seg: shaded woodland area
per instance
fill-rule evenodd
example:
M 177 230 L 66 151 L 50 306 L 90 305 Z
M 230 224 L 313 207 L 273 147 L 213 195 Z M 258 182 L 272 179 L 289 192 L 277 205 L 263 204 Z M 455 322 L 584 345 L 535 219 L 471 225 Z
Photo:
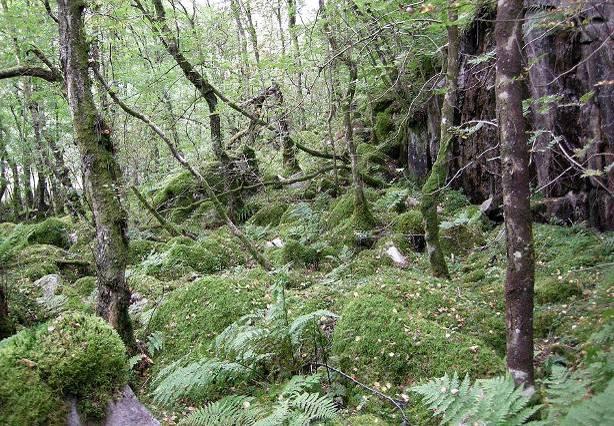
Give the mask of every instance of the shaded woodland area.
M 489 424 L 606 425 L 614 418 L 614 303 L 614 4 L 606 0 L 271 0 L 0 0 L 0 425 L 266 425 Z

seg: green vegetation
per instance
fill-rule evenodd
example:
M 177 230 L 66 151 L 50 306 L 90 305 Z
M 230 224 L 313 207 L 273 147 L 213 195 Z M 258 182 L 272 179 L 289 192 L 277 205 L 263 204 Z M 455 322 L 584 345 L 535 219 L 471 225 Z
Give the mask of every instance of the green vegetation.
M 96 419 L 102 416 L 107 403 L 114 393 L 126 384 L 128 375 L 125 349 L 117 333 L 107 324 L 99 318 L 77 313 L 63 315 L 37 328 L 25 330 L 3 342 L 0 346 L 0 416 L 10 424 L 64 424 L 66 411 L 64 398 L 76 397 L 84 415 Z

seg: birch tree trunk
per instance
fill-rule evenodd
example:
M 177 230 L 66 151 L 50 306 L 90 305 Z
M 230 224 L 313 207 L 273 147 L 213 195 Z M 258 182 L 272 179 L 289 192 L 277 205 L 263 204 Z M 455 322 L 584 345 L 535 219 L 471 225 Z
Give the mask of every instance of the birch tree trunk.
M 522 84 L 522 36 L 523 0 L 505 0 L 498 3 L 495 31 L 497 61 L 496 66 L 496 87 L 497 113 L 501 151 L 504 212 L 507 246 L 507 270 L 505 286 L 506 323 L 507 337 L 507 367 L 516 383 L 525 386 L 529 392 L 533 390 L 534 371 L 533 364 L 533 310 L 534 258 L 530 209 L 529 166 L 529 148 L 527 144 L 526 127 L 522 109 L 522 103 L 524 92 Z

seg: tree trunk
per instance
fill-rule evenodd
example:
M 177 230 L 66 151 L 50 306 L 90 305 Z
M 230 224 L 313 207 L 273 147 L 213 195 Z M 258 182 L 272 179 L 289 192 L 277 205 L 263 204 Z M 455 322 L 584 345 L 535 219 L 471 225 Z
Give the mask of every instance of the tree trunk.
M 375 221 L 370 211 L 364 192 L 363 183 L 359 168 L 356 147 L 353 140 L 353 131 L 352 108 L 353 101 L 356 89 L 356 82 L 358 77 L 357 64 L 348 56 L 345 61 L 349 71 L 348 89 L 343 107 L 344 116 L 345 138 L 351 162 L 351 167 L 353 187 L 355 193 L 354 208 L 354 214 L 355 224 L 362 229 L 369 229 L 373 227 Z
M 298 35 L 296 27 L 296 23 L 297 7 L 296 0 L 288 0 L 288 18 L 289 30 L 292 42 L 294 59 L 297 70 L 296 74 L 297 78 L 297 85 L 298 105 L 301 131 L 306 128 L 306 118 L 303 91 L 303 78 L 302 65 Z
M 260 63 L 260 54 L 258 44 L 257 34 L 255 26 L 253 20 L 251 10 L 250 0 L 237 0 L 244 5 L 243 7 L 247 21 L 247 28 L 254 53 L 255 60 L 258 67 Z
M 501 151 L 504 212 L 507 243 L 507 270 L 505 286 L 507 345 L 507 367 L 516 383 L 524 385 L 529 391 L 533 390 L 534 371 L 533 366 L 533 307 L 534 259 L 530 210 L 529 165 L 529 148 L 527 144 L 526 127 L 522 109 L 522 103 L 524 92 L 522 84 L 522 28 L 521 30 L 523 4 L 522 0 L 507 0 L 507 2 L 499 2 L 495 30 L 497 60 L 496 65 L 496 85 L 497 113 Z
M 9 166 L 11 170 L 12 180 L 12 201 L 14 214 L 16 221 L 20 215 L 23 210 L 23 202 L 22 198 L 21 193 L 20 181 L 18 168 L 16 163 L 9 158 L 8 159 Z
M 450 0 L 448 7 L 448 44 L 446 74 L 446 92 L 441 111 L 441 124 L 439 150 L 430 174 L 422 189 L 422 196 L 421 209 L 424 221 L 426 245 L 433 275 L 449 279 L 449 273 L 444 254 L 441 247 L 439 236 L 439 220 L 437 212 L 439 197 L 439 192 L 445 184 L 448 171 L 448 157 L 452 138 L 451 127 L 453 126 L 454 112 L 457 97 L 459 65 L 459 33 L 457 24 L 458 14 L 454 1 Z
M 246 98 L 249 96 L 249 63 L 247 49 L 247 40 L 241 17 L 241 8 L 238 0 L 231 0 L 230 5 L 231 9 L 237 28 L 237 37 L 242 60 L 241 69 L 241 74 L 243 82 L 243 93 Z
M 16 331 L 13 324 L 9 317 L 9 314 L 7 298 L 7 289 L 6 276 L 4 271 L 0 268 L 0 340 L 10 336 Z
M 128 251 L 128 242 L 126 234 L 127 216 L 120 199 L 121 181 L 120 170 L 114 156 L 114 148 L 111 138 L 111 130 L 106 124 L 96 108 L 91 88 L 92 84 L 89 74 L 88 63 L 89 49 L 84 28 L 83 11 L 85 5 L 82 0 L 58 0 L 58 10 L 60 45 L 60 54 L 75 133 L 75 139 L 80 152 L 86 185 L 90 195 L 95 222 L 97 243 L 96 254 L 97 279 L 99 294 L 96 312 L 110 323 L 117 331 L 129 350 L 133 353 L 137 348 L 128 311 L 131 295 L 124 277 Z

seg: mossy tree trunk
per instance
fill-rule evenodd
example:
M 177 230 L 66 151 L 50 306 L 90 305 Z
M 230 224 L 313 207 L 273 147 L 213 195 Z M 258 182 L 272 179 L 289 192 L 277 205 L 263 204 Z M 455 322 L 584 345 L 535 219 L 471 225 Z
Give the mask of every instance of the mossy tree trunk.
M 507 269 L 505 287 L 507 346 L 506 352 L 507 366 L 516 383 L 532 391 L 534 378 L 533 355 L 534 256 L 530 207 L 529 166 L 529 147 L 527 143 L 526 126 L 522 108 L 524 93 L 522 78 L 522 40 L 523 0 L 508 0 L 498 4 L 495 29 L 496 51 L 496 83 L 497 115 L 501 152 L 503 203 L 507 245 Z
M 301 130 L 306 129 L 306 116 L 304 103 L 303 84 L 303 77 L 301 55 L 297 29 L 296 25 L 297 7 L 296 0 L 287 0 L 288 14 L 288 25 L 292 43 L 294 60 L 297 71 L 296 73 L 297 83 L 296 81 L 298 100 L 298 106 Z
M 60 55 L 73 123 L 76 143 L 79 149 L 87 189 L 90 195 L 96 228 L 96 254 L 97 280 L 99 295 L 96 312 L 115 328 L 131 353 L 136 350 L 136 344 L 128 311 L 130 300 L 130 292 L 126 282 L 125 273 L 128 250 L 128 242 L 126 234 L 127 216 L 120 199 L 121 181 L 121 172 L 114 156 L 115 152 L 111 137 L 112 131 L 98 112 L 93 97 L 88 62 L 89 48 L 84 27 L 83 11 L 86 5 L 84 0 L 58 0 L 58 12 L 60 43 Z
M 17 219 L 23 210 L 23 202 L 21 192 L 21 186 L 19 173 L 18 168 L 16 162 L 7 157 L 7 161 L 11 170 L 12 180 L 12 205 L 15 218 Z
M 344 61 L 349 71 L 349 76 L 348 87 L 345 100 L 343 104 L 344 119 L 345 139 L 348 150 L 350 156 L 353 188 L 355 194 L 354 207 L 354 223 L 364 230 L 374 227 L 375 221 L 370 211 L 364 192 L 364 186 L 359 167 L 356 147 L 354 143 L 353 134 L 352 106 L 356 88 L 356 82 L 358 78 L 358 72 L 356 62 L 352 60 L 350 52 Z
M 448 7 L 448 41 L 446 75 L 446 92 L 441 111 L 441 128 L 439 148 L 438 153 L 430 174 L 422 189 L 421 211 L 424 219 L 425 237 L 432 272 L 436 277 L 449 278 L 449 273 L 439 236 L 439 220 L 437 210 L 439 199 L 439 193 L 446 181 L 448 170 L 448 156 L 452 139 L 451 127 L 453 126 L 454 112 L 457 97 L 459 65 L 459 33 L 457 23 L 458 14 L 454 1 L 450 0 Z

